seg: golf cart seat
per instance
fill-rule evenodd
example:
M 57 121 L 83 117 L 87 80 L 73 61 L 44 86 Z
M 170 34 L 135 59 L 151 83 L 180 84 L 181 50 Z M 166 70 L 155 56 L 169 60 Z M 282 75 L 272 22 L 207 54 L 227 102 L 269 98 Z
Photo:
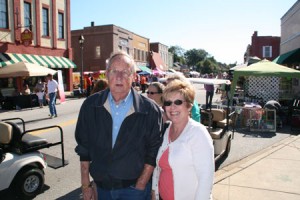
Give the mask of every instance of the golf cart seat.
M 22 132 L 19 126 L 15 123 L 8 121 L 4 121 L 6 122 L 0 122 L 0 141 L 1 145 L 5 145 L 3 149 L 7 152 L 9 151 L 20 154 L 34 150 L 47 147 L 48 143 L 46 139 L 38 137 L 33 135 L 22 133 Z
M 213 123 L 216 123 L 221 121 L 225 119 L 226 119 L 225 111 L 222 109 L 211 109 L 212 115 L 212 119 Z
M 7 148 L 10 143 L 10 142 L 12 138 L 12 128 L 9 124 L 2 122 L 0 122 L 0 131 L 1 129 L 0 136 L 0 148 L 4 150 Z
M 213 140 L 214 139 L 218 139 L 222 138 L 222 137 L 224 134 L 224 129 L 220 128 L 211 128 L 209 132 Z
M 213 109 L 204 111 L 207 117 L 206 117 L 205 121 L 205 125 L 206 125 L 208 130 L 210 134 L 213 139 L 221 139 L 224 134 L 224 127 L 220 126 L 218 126 L 218 122 L 223 121 L 221 120 L 226 120 L 226 117 L 225 112 L 223 109 L 219 109 L 211 108 Z M 209 118 L 211 118 L 211 123 L 209 123 Z

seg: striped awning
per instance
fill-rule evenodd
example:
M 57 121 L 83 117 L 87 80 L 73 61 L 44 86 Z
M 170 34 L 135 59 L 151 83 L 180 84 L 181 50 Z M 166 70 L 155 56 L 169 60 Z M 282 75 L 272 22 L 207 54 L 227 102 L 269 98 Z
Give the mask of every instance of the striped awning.
M 6 53 L 0 53 L 0 67 L 3 67 L 23 61 L 42 66 L 50 68 L 76 68 L 76 65 L 69 59 L 64 57 L 50 56 L 39 55 L 27 54 Z

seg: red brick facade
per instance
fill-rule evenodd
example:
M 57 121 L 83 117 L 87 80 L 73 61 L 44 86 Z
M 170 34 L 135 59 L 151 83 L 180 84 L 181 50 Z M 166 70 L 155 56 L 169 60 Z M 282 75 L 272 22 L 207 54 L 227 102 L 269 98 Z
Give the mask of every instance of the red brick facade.
M 0 53 L 16 53 L 25 54 L 44 55 L 64 57 L 68 58 L 72 61 L 72 54 L 70 34 L 70 0 L 49 0 L 49 5 L 44 4 L 44 2 L 41 6 L 41 0 L 27 0 L 25 1 L 31 4 L 31 17 L 33 26 L 32 30 L 33 34 L 33 40 L 31 45 L 27 47 L 22 44 L 20 39 L 21 33 L 24 29 L 22 23 L 21 14 L 23 11 L 23 1 L 20 0 L 8 1 L 8 16 L 14 16 L 14 18 L 9 18 L 9 25 L 8 29 L 0 29 L 1 34 L 7 37 L 2 37 L 0 41 Z M 58 2 L 63 2 L 64 8 L 64 29 L 65 37 L 60 46 L 58 45 L 57 34 L 58 25 L 57 24 L 57 20 L 58 10 L 63 10 L 57 7 Z M 42 8 L 44 5 L 49 8 L 49 36 L 45 37 L 42 36 Z M 66 90 L 73 90 L 71 75 L 72 75 L 73 69 L 67 68 L 69 69 L 60 69 L 62 70 L 66 86 Z M 15 14 L 10 14 L 12 12 Z
M 280 37 L 272 36 L 259 36 L 258 37 L 257 32 L 256 30 L 252 36 L 252 42 L 250 46 L 249 52 L 249 56 L 252 57 L 258 57 L 261 59 L 265 59 L 265 58 L 271 61 L 275 59 L 280 53 Z M 265 46 L 271 46 L 272 48 L 272 52 L 271 57 L 265 57 L 263 54 L 263 47 Z

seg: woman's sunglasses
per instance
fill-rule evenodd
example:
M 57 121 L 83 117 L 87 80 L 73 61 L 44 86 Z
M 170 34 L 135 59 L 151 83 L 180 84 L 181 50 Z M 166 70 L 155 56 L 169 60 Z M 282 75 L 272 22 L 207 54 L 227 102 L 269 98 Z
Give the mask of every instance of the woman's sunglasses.
M 154 94 L 159 94 L 161 92 L 150 92 L 148 91 L 145 93 L 153 95 Z
M 173 102 L 171 101 L 164 101 L 163 105 L 166 106 L 170 106 L 174 103 L 176 105 L 180 105 L 184 102 L 186 102 L 178 99 Z

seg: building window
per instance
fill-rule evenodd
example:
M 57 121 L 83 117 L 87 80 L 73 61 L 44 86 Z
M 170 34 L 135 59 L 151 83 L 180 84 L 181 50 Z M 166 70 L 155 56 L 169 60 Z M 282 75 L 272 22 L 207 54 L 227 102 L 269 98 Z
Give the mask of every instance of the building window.
M 41 35 L 45 36 L 49 36 L 49 12 L 48 8 L 43 8 L 42 11 L 43 17 L 43 21 L 42 19 L 43 23 L 43 34 Z
M 63 39 L 64 37 L 64 14 L 62 13 L 58 13 L 58 37 L 59 39 Z
M 100 46 L 96 46 L 95 49 L 95 56 L 96 58 L 100 58 L 101 54 L 101 51 Z
M 122 51 L 122 46 L 118 46 L 120 51 Z
M 31 27 L 32 23 L 31 25 L 31 4 L 27 2 L 24 2 L 24 27 L 28 29 L 32 30 Z
M 263 56 L 264 58 L 268 58 L 272 57 L 272 46 L 263 46 Z
M 138 49 L 134 48 L 134 58 L 136 61 L 137 57 L 137 50 Z
M 3 28 L 8 29 L 8 13 L 7 0 L 0 0 L 0 28 Z
M 127 54 L 130 55 L 129 49 L 130 48 L 126 47 Z
M 137 50 L 137 60 L 140 61 L 141 59 L 141 51 L 139 50 Z
M 145 51 L 140 52 L 142 53 L 142 61 L 145 61 Z

